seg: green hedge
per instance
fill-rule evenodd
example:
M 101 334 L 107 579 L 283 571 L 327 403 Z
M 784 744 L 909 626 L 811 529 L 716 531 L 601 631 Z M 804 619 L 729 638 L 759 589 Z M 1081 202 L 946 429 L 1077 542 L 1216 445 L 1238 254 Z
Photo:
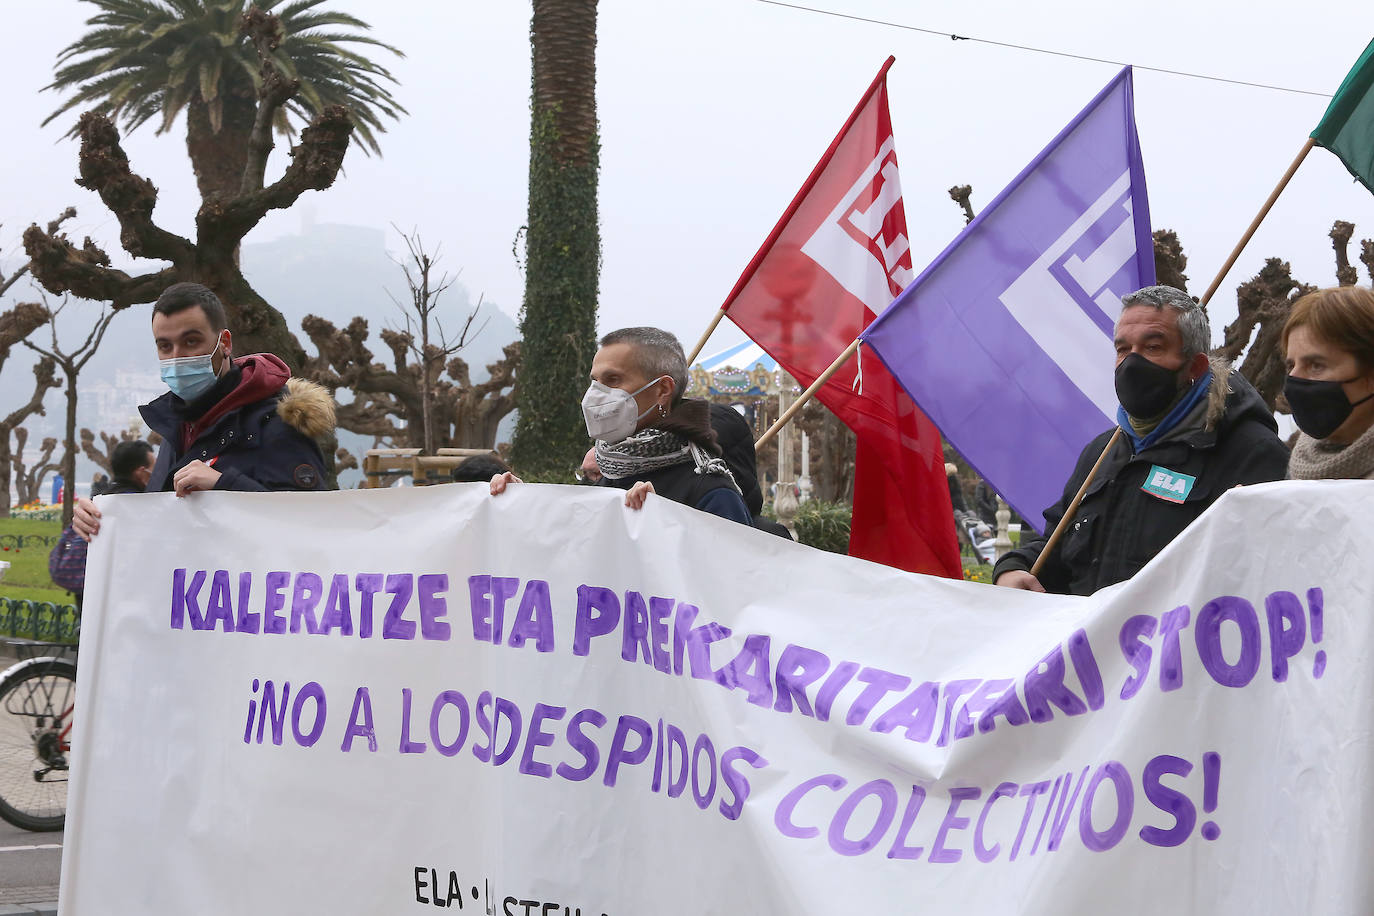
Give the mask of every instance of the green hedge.
M 852 509 L 848 504 L 840 502 L 828 502 L 817 500 L 809 500 L 800 506 L 793 524 L 800 543 L 831 552 L 846 554 L 848 550 Z

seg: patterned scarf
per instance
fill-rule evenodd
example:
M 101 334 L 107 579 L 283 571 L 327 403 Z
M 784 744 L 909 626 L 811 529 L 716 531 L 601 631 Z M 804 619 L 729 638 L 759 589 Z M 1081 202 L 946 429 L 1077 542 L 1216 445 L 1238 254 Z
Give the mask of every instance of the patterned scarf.
M 715 443 L 715 436 L 709 425 L 709 409 L 703 400 L 683 400 L 661 421 L 620 442 L 610 443 L 600 440 L 595 443 L 596 462 L 603 475 L 612 480 L 643 476 L 660 469 L 691 462 L 696 474 L 716 474 L 725 476 L 737 493 L 741 491 L 725 461 L 718 456 L 719 448 Z
M 1374 425 L 1352 443 L 1342 446 L 1322 440 L 1316 440 L 1301 432 L 1290 456 L 1289 475 L 1291 479 L 1356 479 L 1369 477 L 1374 471 Z

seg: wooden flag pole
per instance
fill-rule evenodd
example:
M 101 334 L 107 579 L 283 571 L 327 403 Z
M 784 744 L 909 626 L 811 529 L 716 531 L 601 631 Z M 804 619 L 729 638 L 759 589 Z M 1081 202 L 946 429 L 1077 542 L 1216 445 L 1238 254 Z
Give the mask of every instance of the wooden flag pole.
M 1041 569 L 1062 536 L 1069 522 L 1075 514 L 1089 486 L 1108 455 L 1122 434 L 1122 428 L 1118 426 L 1079 489 L 1030 570 L 1032 576 L 1038 576 Z
M 686 360 L 687 366 L 690 367 L 697 358 L 726 313 L 724 309 L 718 309 L 712 321 L 700 338 Z
M 796 400 L 755 443 L 756 450 L 760 448 L 774 437 L 778 432 L 844 364 L 850 358 L 858 351 L 861 341 L 857 337 L 804 392 Z
M 1297 156 L 1271 193 L 1250 225 L 1227 259 L 1210 286 L 1201 298 L 1200 302 L 1205 308 L 1236 261 L 1274 204 L 1316 142 L 1309 137 Z
M 1314 140 L 1309 137 L 1287 170 L 1268 197 L 1200 300 L 1203 307 L 1207 305 L 1254 234 L 1315 144 Z M 1119 425 L 1049 538 L 1031 570 L 1032 575 L 1037 576 L 1044 563 L 1061 538 L 1064 531 L 1105 459 L 1123 432 Z

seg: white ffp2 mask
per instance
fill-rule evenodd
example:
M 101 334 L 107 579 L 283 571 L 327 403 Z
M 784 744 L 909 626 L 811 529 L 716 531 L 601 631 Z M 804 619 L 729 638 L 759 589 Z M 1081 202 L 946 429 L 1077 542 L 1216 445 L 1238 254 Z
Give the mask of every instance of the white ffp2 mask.
M 659 376 L 633 392 L 607 386 L 598 381 L 593 380 L 583 398 L 581 404 L 588 435 L 593 439 L 613 443 L 619 442 L 633 434 L 638 421 L 654 409 L 652 405 L 641 414 L 633 397 L 667 376 Z

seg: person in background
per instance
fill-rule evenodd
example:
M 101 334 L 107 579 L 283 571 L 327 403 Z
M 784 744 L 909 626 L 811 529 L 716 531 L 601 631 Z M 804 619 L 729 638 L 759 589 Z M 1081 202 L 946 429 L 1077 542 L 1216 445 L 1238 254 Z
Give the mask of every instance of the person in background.
M 484 483 L 488 482 L 494 477 L 510 471 L 510 467 L 503 461 L 493 455 L 480 455 L 468 457 L 452 469 L 451 476 L 453 482 L 471 482 Z
M 590 369 L 591 383 L 581 403 L 588 434 L 595 440 L 594 463 L 601 476 L 596 484 L 626 489 L 625 506 L 640 509 L 648 495 L 655 493 L 705 512 L 750 526 L 751 514 L 724 459 L 710 420 L 710 406 L 703 400 L 686 398 L 687 368 L 684 352 L 675 336 L 658 328 L 639 327 L 617 330 L 603 337 Z M 491 478 L 491 494 L 498 495 L 520 479 L 509 471 Z
M 1288 373 L 1283 389 L 1295 423 L 1300 431 L 1289 461 L 1289 476 L 1294 479 L 1350 478 L 1374 479 L 1374 292 L 1357 286 L 1317 290 L 1296 300 L 1281 335 Z
M 116 446 L 111 456 L 111 470 L 114 477 L 105 490 L 106 495 L 142 493 L 146 490 L 156 458 L 156 452 L 149 443 L 141 439 L 121 442 Z
M 945 471 L 947 477 L 952 507 L 957 513 L 967 512 L 967 508 L 962 486 L 958 478 L 957 468 L 955 464 L 946 462 Z
M 155 452 L 150 444 L 142 440 L 122 441 L 116 446 L 111 456 L 112 480 L 101 483 L 101 492 L 93 495 L 118 495 L 144 492 L 155 461 Z M 87 541 L 71 526 L 67 526 L 49 555 L 49 571 L 53 582 L 71 593 L 78 613 L 83 609 Z

